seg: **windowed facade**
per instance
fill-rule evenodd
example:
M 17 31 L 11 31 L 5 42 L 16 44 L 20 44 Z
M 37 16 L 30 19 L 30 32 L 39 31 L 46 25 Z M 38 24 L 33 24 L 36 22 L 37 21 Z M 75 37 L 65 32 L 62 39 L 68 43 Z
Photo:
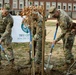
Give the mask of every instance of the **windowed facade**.
M 56 8 L 56 2 L 52 2 L 52 6 L 55 6 Z
M 24 1 L 25 5 L 25 6 L 29 6 L 29 1 L 27 0 Z
M 72 9 L 72 4 L 70 3 L 68 3 L 68 11 L 71 11 Z
M 13 0 L 13 8 L 16 9 L 18 8 L 18 1 L 17 0 Z
M 46 2 L 46 9 L 47 11 L 50 7 L 50 2 Z
M 0 8 L 2 8 L 3 4 L 3 0 L 0 0 Z
M 46 8 L 44 9 L 49 10 L 50 6 L 54 6 L 58 8 L 58 9 L 62 9 L 66 11 L 68 13 L 72 12 L 76 14 L 76 0 L 47 0 L 49 1 L 45 0 L 34 0 L 34 3 L 35 6 L 42 5 L 44 5 L 44 1 L 46 4 Z M 16 11 L 22 11 L 20 10 L 24 8 L 24 6 L 31 6 L 33 3 L 33 2 L 30 2 L 33 0 L 0 0 L 0 10 L 4 4 L 5 3 L 9 3 L 11 7 L 11 10 L 16 9 L 14 11 L 18 10 Z M 57 2 L 56 3 L 56 1 L 57 1 Z M 74 16 L 75 18 L 75 15 Z
M 65 3 L 63 3 L 63 9 L 66 10 L 67 10 L 67 4 Z
M 43 4 L 44 6 L 44 2 L 40 2 L 41 7 Z
M 74 3 L 73 6 L 73 11 L 76 11 L 76 3 Z
M 23 9 L 24 5 L 24 0 L 19 0 L 19 9 Z
M 57 7 L 59 9 L 61 9 L 61 3 L 59 1 Z
M 9 3 L 9 0 L 4 0 L 4 3 Z
M 38 0 L 37 2 L 36 0 L 34 3 L 35 6 L 38 6 L 39 4 Z

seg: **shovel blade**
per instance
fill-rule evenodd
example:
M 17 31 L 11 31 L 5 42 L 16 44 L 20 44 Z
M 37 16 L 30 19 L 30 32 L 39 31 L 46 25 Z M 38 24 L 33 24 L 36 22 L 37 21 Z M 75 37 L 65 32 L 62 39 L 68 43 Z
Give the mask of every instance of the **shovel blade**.
M 53 67 L 53 65 L 48 65 L 46 64 L 44 68 L 44 70 L 48 70 L 47 69 L 51 70 Z
M 5 55 L 5 56 L 9 63 L 9 59 L 7 55 Z

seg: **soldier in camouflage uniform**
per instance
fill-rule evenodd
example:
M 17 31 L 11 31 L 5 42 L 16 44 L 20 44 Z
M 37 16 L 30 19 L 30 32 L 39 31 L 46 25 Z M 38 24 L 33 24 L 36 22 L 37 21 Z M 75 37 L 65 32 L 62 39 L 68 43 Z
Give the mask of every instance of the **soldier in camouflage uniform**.
M 42 30 L 43 20 L 43 16 L 42 15 L 38 13 L 38 17 L 37 26 L 36 34 L 34 36 L 34 40 L 38 41 L 37 42 L 37 48 L 36 52 L 35 59 L 36 64 L 40 64 L 42 59 Z
M 63 43 L 63 47 L 65 58 L 65 62 L 66 62 L 64 67 L 66 67 L 63 69 L 67 69 L 69 66 L 70 65 L 74 62 L 74 56 L 72 54 L 72 49 L 74 41 L 75 36 L 75 32 L 74 31 L 76 30 L 72 29 L 74 30 L 69 30 L 71 27 L 73 22 L 71 18 L 68 16 L 66 12 L 60 9 L 59 11 L 56 7 L 52 6 L 51 6 L 49 10 L 50 15 L 55 18 L 57 18 L 58 24 L 59 25 L 61 29 L 61 33 L 59 37 L 55 40 L 54 39 L 53 44 L 55 44 L 60 40 L 62 39 Z
M 8 49 L 9 54 L 10 64 L 13 65 L 14 64 L 14 60 L 13 51 L 11 43 L 12 42 L 11 31 L 13 24 L 13 19 L 10 14 L 9 12 L 10 8 L 11 7 L 7 4 L 5 4 L 3 10 L 1 10 L 0 17 L 0 42 L 2 45 L 2 46 L 6 47 L 7 51 Z M 0 66 L 1 64 L 1 49 L 0 51 Z

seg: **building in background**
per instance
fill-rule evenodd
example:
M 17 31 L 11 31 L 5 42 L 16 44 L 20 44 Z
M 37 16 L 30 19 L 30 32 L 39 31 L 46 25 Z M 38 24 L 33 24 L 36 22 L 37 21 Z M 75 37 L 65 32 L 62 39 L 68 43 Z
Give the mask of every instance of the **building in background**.
M 51 7 L 50 6 L 54 5 L 55 6 L 59 9 L 64 9 L 72 18 L 76 19 L 76 14 L 75 16 L 76 12 L 76 0 L 32 0 L 34 1 L 34 5 L 38 6 L 39 5 L 43 5 L 45 1 L 46 7 L 46 11 L 49 11 L 47 10 Z M 3 4 L 4 6 L 4 3 L 9 3 L 11 6 L 11 11 L 12 11 L 16 14 L 18 12 L 22 10 L 22 7 L 23 9 L 25 5 L 26 6 L 30 5 L 30 4 L 29 0 L 0 0 L 0 7 L 1 9 Z

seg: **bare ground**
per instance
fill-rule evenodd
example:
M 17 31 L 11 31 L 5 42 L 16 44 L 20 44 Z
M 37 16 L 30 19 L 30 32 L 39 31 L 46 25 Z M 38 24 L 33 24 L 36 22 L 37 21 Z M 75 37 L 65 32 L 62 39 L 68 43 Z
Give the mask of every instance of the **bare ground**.
M 31 68 L 24 68 L 28 65 L 25 65 L 28 63 L 29 59 L 29 52 L 28 54 L 29 50 L 29 47 L 28 49 L 29 45 L 30 44 L 19 44 L 15 43 L 17 44 L 13 44 L 15 56 L 15 65 L 13 69 L 11 69 L 10 65 L 6 65 L 8 64 L 8 61 L 7 60 L 2 60 L 3 69 L 0 69 L 0 75 L 31 75 Z M 63 70 L 59 69 L 59 67 L 61 67 L 65 62 L 64 54 L 63 51 L 62 44 L 57 44 L 54 49 L 52 53 L 51 60 L 51 64 L 54 65 L 54 69 L 52 70 L 50 70 L 50 75 L 60 75 L 65 75 Z M 48 54 L 50 50 L 51 44 L 52 43 L 46 42 L 45 47 L 45 53 Z M 40 66 L 35 68 L 36 72 L 36 75 L 41 75 L 41 64 Z M 73 69 L 72 67 L 71 73 L 74 75 L 76 74 L 76 66 L 75 64 Z M 76 60 L 76 46 L 74 46 L 72 51 L 74 55 L 74 56 Z M 47 63 L 48 56 L 46 54 L 45 59 L 45 63 Z M 48 72 L 46 69 L 44 74 L 47 75 L 49 75 L 47 72 Z M 5 59 L 4 56 L 2 57 Z M 18 71 L 19 68 L 20 71 Z
M 15 65 L 13 69 L 11 68 L 8 62 L 2 53 L 3 60 L 2 61 L 3 68 L 1 69 L 0 70 L 0 75 L 31 75 L 31 68 L 24 68 L 28 65 L 25 65 L 28 63 L 29 59 L 29 51 L 30 47 L 29 49 L 29 43 L 22 43 L 24 44 L 20 43 L 13 43 L 12 46 L 13 44 L 15 59 Z M 60 67 L 65 63 L 65 59 L 63 49 L 62 43 L 58 44 L 56 44 L 53 50 L 50 62 L 52 62 L 50 64 L 54 65 L 54 69 L 52 71 L 51 69 L 49 73 L 47 70 L 45 70 L 44 74 L 47 75 L 67 75 L 63 72 L 66 72 L 60 69 Z M 48 41 L 46 41 L 45 44 L 45 54 L 48 54 L 49 54 L 51 45 L 51 42 L 50 44 L 51 40 L 50 42 Z M 41 75 L 41 64 L 40 66 L 35 68 L 36 74 L 37 75 Z M 76 45 L 74 45 L 72 51 L 72 52 L 74 56 L 75 61 L 76 59 Z M 74 75 L 76 75 L 76 63 L 70 72 Z M 48 56 L 46 55 L 45 58 L 45 63 L 47 63 Z M 47 38 L 49 38 L 48 36 Z M 53 36 L 52 37 L 53 39 Z

